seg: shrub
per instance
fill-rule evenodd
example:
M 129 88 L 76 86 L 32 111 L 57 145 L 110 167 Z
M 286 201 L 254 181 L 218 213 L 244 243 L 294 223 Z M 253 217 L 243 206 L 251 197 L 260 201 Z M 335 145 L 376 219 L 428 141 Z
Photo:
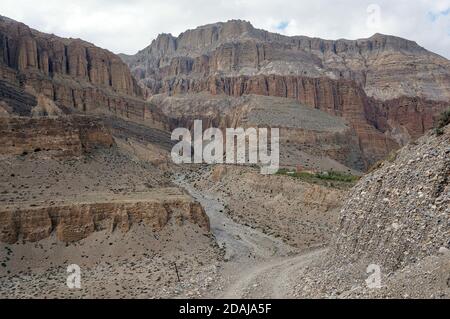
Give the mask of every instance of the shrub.
M 444 132 L 444 127 L 450 124 L 450 109 L 446 111 L 445 111 L 441 114 L 437 124 L 437 126 L 435 129 L 435 134 L 438 135 L 442 135 Z
M 448 110 L 442 113 L 440 118 L 439 120 L 438 127 L 443 128 L 449 124 L 450 124 L 450 109 L 448 109 Z
M 441 128 L 437 127 L 434 129 L 435 135 L 440 136 L 444 134 L 444 130 Z
M 358 178 L 360 177 L 349 174 L 340 172 L 332 171 L 331 172 L 319 173 L 316 174 L 316 177 L 320 179 L 327 180 L 335 181 L 348 182 L 355 182 L 360 179 Z
M 329 181 L 334 181 L 348 183 L 354 183 L 358 181 L 360 177 L 349 174 L 341 172 L 332 171 L 328 172 L 313 173 L 305 172 L 297 172 L 286 169 L 280 169 L 277 174 L 280 175 L 285 175 L 301 179 L 308 182 Z
M 396 151 L 392 151 L 387 157 L 383 159 L 378 161 L 374 164 L 368 169 L 367 173 L 371 173 L 378 169 L 382 167 L 385 162 L 394 163 L 398 156 L 398 152 Z

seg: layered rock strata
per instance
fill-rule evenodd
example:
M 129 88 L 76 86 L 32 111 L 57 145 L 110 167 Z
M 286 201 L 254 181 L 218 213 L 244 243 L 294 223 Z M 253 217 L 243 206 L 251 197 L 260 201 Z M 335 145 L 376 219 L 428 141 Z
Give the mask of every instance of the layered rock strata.
M 0 118 L 0 155 L 19 155 L 45 151 L 52 152 L 53 155 L 66 157 L 69 156 L 79 156 L 97 147 L 104 147 L 109 148 L 115 144 L 113 137 L 105 127 L 100 119 L 91 117 L 81 116 L 73 116 L 69 117 L 49 118 L 34 118 L 20 117 Z
M 164 93 L 172 95 L 190 93 L 209 92 L 215 95 L 223 94 L 236 97 L 251 94 L 292 98 L 304 104 L 347 119 L 355 130 L 361 148 L 364 154 L 363 166 L 367 167 L 409 141 L 420 136 L 433 127 L 437 115 L 450 106 L 450 61 L 426 50 L 412 41 L 391 36 L 377 34 L 368 39 L 331 41 L 300 36 L 288 37 L 256 29 L 249 22 L 232 20 L 227 22 L 208 25 L 187 31 L 176 37 L 166 34 L 161 35 L 149 46 L 133 56 L 121 55 L 145 89 L 147 96 Z
M 20 240 L 34 242 L 44 239 L 55 233 L 59 241 L 76 242 L 88 237 L 92 233 L 99 231 L 117 231 L 128 232 L 133 225 L 142 224 L 152 231 L 156 232 L 164 228 L 169 221 L 173 220 L 181 225 L 186 221 L 197 225 L 205 231 L 209 231 L 209 220 L 200 204 L 193 201 L 191 197 L 176 188 L 163 188 L 151 192 L 134 194 L 123 196 L 108 194 L 93 194 L 70 200 L 66 199 L 52 206 L 40 206 L 23 204 L 0 209 L 0 241 L 12 244 Z
M 142 91 L 125 63 L 116 55 L 106 50 L 97 47 L 92 44 L 79 39 L 67 39 L 36 31 L 23 24 L 7 18 L 0 16 L 0 80 L 8 83 L 0 85 L 0 98 L 10 104 L 12 113 L 30 117 L 32 108 L 38 103 L 22 91 L 32 91 L 33 95 L 42 95 L 55 103 L 64 113 L 81 112 L 91 112 L 99 109 L 108 111 L 116 115 L 127 118 L 147 121 L 164 128 L 164 119 L 154 108 L 143 101 Z
M 207 25 L 185 32 L 176 37 L 169 34 L 162 34 L 147 47 L 133 56 L 121 56 L 129 64 L 135 76 L 150 88 L 158 88 L 161 79 L 174 77 L 187 76 L 199 78 L 212 75 L 234 76 L 245 75 L 249 76 L 274 74 L 286 76 L 291 75 L 315 78 L 326 77 L 333 79 L 345 79 L 354 81 L 364 89 L 367 95 L 382 100 L 387 100 L 405 96 L 414 97 L 418 96 L 427 99 L 445 101 L 450 100 L 450 65 L 448 60 L 421 47 L 415 42 L 397 37 L 377 34 L 367 39 L 349 40 L 326 40 L 301 36 L 288 37 L 254 28 L 248 21 L 232 20 L 227 22 Z

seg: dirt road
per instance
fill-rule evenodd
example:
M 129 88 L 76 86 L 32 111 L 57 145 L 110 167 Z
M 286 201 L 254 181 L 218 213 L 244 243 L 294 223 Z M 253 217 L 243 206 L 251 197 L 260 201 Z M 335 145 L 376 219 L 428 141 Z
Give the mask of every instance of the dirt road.
M 299 274 L 313 261 L 325 252 L 325 250 L 318 250 L 293 257 L 258 263 L 254 266 L 239 274 L 238 279 L 226 289 L 220 297 L 226 299 L 253 299 L 266 298 L 277 299 L 294 298 L 294 288 Z
M 223 268 L 223 281 L 217 284 L 219 288 L 213 291 L 211 297 L 228 299 L 245 298 L 294 298 L 294 286 L 299 273 L 303 271 L 309 264 L 325 252 L 324 248 L 306 253 L 301 253 L 295 248 L 286 244 L 282 241 L 252 228 L 235 222 L 224 213 L 226 204 L 212 192 L 198 191 L 180 174 L 174 179 L 176 183 L 190 193 L 204 208 L 210 219 L 211 230 L 220 246 L 225 248 L 227 262 Z

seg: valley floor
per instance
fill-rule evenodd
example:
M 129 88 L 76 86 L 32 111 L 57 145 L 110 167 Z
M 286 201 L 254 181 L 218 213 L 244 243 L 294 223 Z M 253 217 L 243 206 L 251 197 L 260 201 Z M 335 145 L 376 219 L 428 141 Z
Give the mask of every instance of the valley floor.
M 170 221 L 164 229 L 156 233 L 141 225 L 134 225 L 128 233 L 104 231 L 97 232 L 75 244 L 64 244 L 53 236 L 37 243 L 20 242 L 12 245 L 0 244 L 0 298 L 209 298 L 232 299 L 273 298 L 376 298 L 395 297 L 406 298 L 420 292 L 419 297 L 438 297 L 431 288 L 436 286 L 431 275 L 436 273 L 436 269 L 441 269 L 444 277 L 449 264 L 445 256 L 428 259 L 409 269 L 393 274 L 383 280 L 383 290 L 368 290 L 365 284 L 365 272 L 354 288 L 341 291 L 339 286 L 331 286 L 324 290 L 316 285 L 329 277 L 318 266 L 327 256 L 327 243 L 337 216 L 335 197 L 345 191 L 329 187 L 318 186 L 314 192 L 319 199 L 301 192 L 302 182 L 285 176 L 263 177 L 249 168 L 223 167 L 209 168 L 201 167 L 184 170 L 174 169 L 171 180 L 177 186 L 183 189 L 202 205 L 210 221 L 211 233 L 204 232 L 198 227 L 189 223 L 180 224 L 175 220 Z M 82 270 L 82 289 L 70 290 L 66 285 L 67 274 L 66 266 L 74 263 L 80 265 Z M 291 193 L 301 200 L 290 206 L 284 206 Z M 282 227 L 293 217 L 299 222 L 288 228 L 292 234 Z M 342 278 L 350 282 L 355 282 L 352 273 L 342 272 Z M 283 207 L 277 210 L 267 204 L 270 198 L 277 199 L 273 205 Z M 286 219 L 279 225 L 273 225 L 276 219 Z M 250 186 L 254 191 L 246 195 L 245 188 Z M 308 233 L 306 229 L 313 229 L 313 234 Z M 311 237 L 317 238 L 313 243 Z
M 225 213 L 227 200 L 210 191 L 195 189 L 193 181 L 193 176 L 177 175 L 175 180 L 177 184 L 187 190 L 205 209 L 210 219 L 211 230 L 220 247 L 225 248 L 225 262 L 221 265 L 219 281 L 212 286 L 207 297 L 227 299 L 278 298 L 296 298 L 297 278 L 310 264 L 324 254 L 326 250 L 322 248 L 315 248 L 307 251 L 291 246 L 280 239 L 244 224 L 236 222 Z M 194 174 L 198 179 L 203 173 Z
M 201 188 L 194 182 L 194 178 L 205 178 L 205 171 L 201 169 L 188 174 L 174 174 L 173 182 L 184 189 L 203 206 L 210 220 L 212 237 L 199 233 L 198 228 L 186 224 L 181 228 L 172 222 L 156 235 L 142 226 L 133 226 L 130 232 L 124 234 L 120 232 L 97 232 L 75 244 L 64 244 L 53 236 L 37 243 L 2 244 L 0 248 L 3 266 L 0 270 L 0 298 L 206 298 L 295 298 L 296 277 L 312 262 L 325 251 L 313 246 L 307 250 L 292 246 L 278 235 L 269 234 L 238 218 L 231 218 L 227 211 L 229 204 L 229 198 Z M 82 271 L 82 290 L 69 290 L 66 285 L 67 272 L 66 267 L 70 264 L 80 264 Z M 177 270 L 180 276 L 178 281 Z

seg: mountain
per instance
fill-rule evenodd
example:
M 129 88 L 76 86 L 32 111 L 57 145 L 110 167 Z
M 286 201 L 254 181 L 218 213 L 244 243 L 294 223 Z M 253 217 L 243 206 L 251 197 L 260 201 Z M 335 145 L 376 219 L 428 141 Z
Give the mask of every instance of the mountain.
M 227 22 L 208 25 L 184 32 L 176 38 L 169 34 L 162 34 L 149 46 L 133 56 L 122 56 L 137 77 L 150 85 L 152 81 L 185 74 L 193 78 L 210 75 L 233 76 L 277 75 L 288 76 L 300 76 L 316 78 L 325 77 L 335 80 L 344 79 L 353 80 L 363 87 L 367 95 L 378 99 L 385 100 L 406 96 L 421 97 L 433 100 L 449 101 L 450 97 L 450 62 L 444 58 L 428 51 L 411 41 L 392 36 L 376 34 L 370 38 L 357 40 L 326 40 L 301 36 L 288 37 L 254 28 L 248 21 L 232 20 Z M 155 86 L 154 90 L 161 89 Z
M 331 41 L 301 36 L 289 37 L 254 28 L 248 21 L 233 20 L 225 23 L 211 24 L 187 31 L 176 37 L 169 34 L 161 34 L 147 47 L 133 56 L 120 55 L 145 90 L 146 97 L 162 94 L 170 95 L 191 93 L 208 92 L 214 95 L 227 95 L 235 97 L 251 94 L 295 99 L 300 103 L 348 120 L 359 141 L 362 161 L 353 168 L 366 168 L 400 146 L 420 136 L 433 126 L 436 115 L 450 106 L 450 61 L 426 50 L 414 42 L 396 37 L 377 34 L 368 39 Z
M 283 166 L 309 166 L 308 160 L 334 162 L 338 163 L 315 168 L 320 170 L 343 165 L 349 169 L 364 171 L 391 152 L 422 135 L 433 126 L 437 115 L 450 106 L 450 62 L 408 40 L 377 34 L 368 39 L 331 41 L 300 36 L 288 37 L 254 28 L 249 22 L 237 20 L 203 26 L 183 33 L 177 37 L 163 33 L 149 46 L 133 56 L 117 55 L 79 39 L 66 39 L 34 30 L 9 18 L 0 17 L 0 113 L 27 116 L 54 115 L 72 113 L 107 113 L 162 129 L 184 126 L 189 128 L 194 117 L 203 119 L 209 127 L 214 124 L 237 126 L 259 125 L 280 127 L 284 130 L 283 153 L 289 156 L 282 161 Z M 321 129 L 315 129 L 301 121 L 280 122 L 277 116 L 295 111 L 293 118 L 302 118 L 304 106 L 319 109 L 315 116 L 322 120 Z M 328 116 L 324 114 L 343 118 L 344 127 L 337 131 L 322 130 Z M 259 105 L 263 105 L 265 121 L 247 122 L 261 111 Z M 173 99 L 174 94 L 183 99 L 181 104 Z M 289 103 L 270 98 L 290 99 Z M 274 108 L 267 107 L 272 102 Z
M 134 56 L 116 55 L 80 39 L 67 39 L 40 32 L 8 18 L 0 17 L 0 252 L 0 298 L 281 298 L 304 297 L 422 297 L 445 298 L 449 296 L 449 217 L 450 131 L 447 112 L 434 131 L 430 131 L 442 110 L 449 108 L 449 61 L 407 40 L 378 34 L 368 39 L 331 41 L 304 37 L 288 37 L 256 29 L 246 21 L 232 21 L 203 26 L 175 37 L 166 34 L 158 37 L 151 45 Z M 191 127 L 196 119 L 202 120 L 205 127 L 280 127 L 280 171 L 274 175 L 262 175 L 254 165 L 174 165 L 171 160 L 171 128 Z M 82 289 L 67 289 L 68 270 L 77 265 L 82 269 Z M 369 289 L 365 280 L 378 268 L 381 272 L 381 288 Z
M 178 262 L 185 277 L 219 261 L 222 255 L 210 233 L 209 219 L 201 205 L 183 190 L 172 183 L 167 168 L 171 143 L 164 115 L 144 100 L 143 93 L 128 68 L 117 55 L 79 39 L 66 39 L 34 30 L 23 24 L 0 16 L 0 288 L 0 297 L 35 298 L 44 297 L 41 287 L 35 291 L 32 286 L 39 282 L 44 283 L 54 297 L 70 298 L 70 292 L 59 276 L 62 270 L 65 276 L 68 263 L 77 265 L 83 269 L 83 288 L 75 293 L 81 297 L 111 298 L 141 296 L 173 295 L 177 293 L 176 272 L 167 272 L 167 266 Z M 114 286 L 130 285 L 130 289 L 107 288 L 113 282 Z M 201 271 L 208 278 L 213 275 L 211 270 Z M 101 288 L 105 277 L 114 278 Z M 143 270 L 141 278 L 134 266 Z M 133 270 L 126 275 L 123 269 Z M 199 278 L 192 282 L 203 281 Z

